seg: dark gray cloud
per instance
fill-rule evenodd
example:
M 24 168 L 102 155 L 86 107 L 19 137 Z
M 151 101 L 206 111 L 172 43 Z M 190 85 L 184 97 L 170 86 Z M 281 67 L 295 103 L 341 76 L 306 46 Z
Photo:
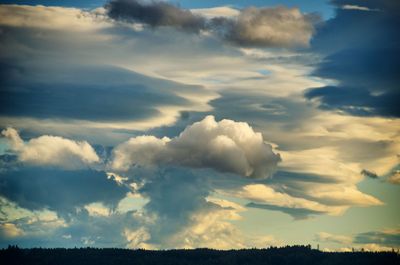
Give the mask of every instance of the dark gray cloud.
M 399 247 L 400 245 L 400 232 L 399 230 L 395 230 L 393 231 L 373 231 L 362 233 L 356 235 L 353 241 L 354 243 L 365 244 L 377 244 L 390 247 Z
M 341 182 L 336 179 L 330 178 L 329 177 L 325 177 L 322 175 L 318 175 L 310 173 L 300 173 L 292 172 L 281 170 L 280 170 L 275 174 L 274 178 L 270 179 L 267 183 L 273 185 L 277 185 L 281 184 L 288 188 L 290 190 L 291 185 L 297 186 L 295 185 L 301 183 L 332 184 L 337 184 Z M 288 193 L 293 196 L 298 197 L 298 193 L 296 196 L 296 194 Z
M 2 64 L 0 68 L 1 83 L 0 96 L 0 113 L 5 116 L 44 118 L 60 118 L 99 121 L 121 121 L 143 119 L 158 115 L 157 106 L 172 105 L 189 106 L 189 101 L 173 93 L 181 89 L 193 90 L 199 88 L 194 86 L 188 86 L 164 80 L 147 77 L 134 72 L 111 66 L 98 66 L 92 65 L 88 66 L 70 65 L 59 66 L 51 65 L 42 65 L 42 69 L 19 65 Z
M 323 214 L 326 214 L 327 212 L 313 210 L 309 209 L 301 208 L 293 208 L 281 206 L 272 205 L 266 204 L 252 203 L 248 203 L 246 206 L 248 207 L 262 209 L 275 211 L 279 211 L 287 214 L 294 218 L 296 220 L 300 220 L 307 219 L 312 216 Z
M 139 191 L 142 196 L 149 199 L 149 201 L 144 208 L 149 214 L 155 214 L 157 217 L 157 222 L 148 227 L 152 236 L 150 243 L 158 244 L 162 243 L 167 244 L 164 240 L 178 232 L 187 226 L 191 222 L 190 217 L 195 213 L 202 209 L 206 210 L 214 205 L 208 202 L 204 199 L 211 193 L 212 189 L 208 176 L 202 176 L 184 168 L 165 168 L 159 170 L 150 180 L 148 179 L 143 187 Z
M 241 10 L 238 16 L 233 18 L 221 17 L 217 17 L 209 19 L 200 15 L 194 14 L 189 10 L 181 8 L 165 2 L 157 1 L 146 2 L 138 0 L 112 0 L 105 5 L 106 10 L 109 17 L 116 20 L 122 21 L 143 23 L 153 28 L 165 26 L 173 27 L 185 31 L 198 33 L 202 30 L 206 30 L 213 33 L 220 38 L 233 44 L 241 46 L 284 47 L 307 47 L 314 31 L 314 25 L 319 21 L 319 17 L 314 14 L 303 14 L 296 8 L 287 8 L 282 6 L 269 8 L 259 8 L 251 7 Z
M 1 154 L 0 157 L 0 172 L 3 172 L 14 167 L 17 167 L 19 163 L 18 160 L 18 156 L 14 154 Z
M 400 5 L 389 0 L 381 1 L 349 1 L 336 1 L 332 2 L 337 6 L 335 17 L 327 22 L 319 28 L 312 42 L 313 49 L 326 57 L 313 74 L 320 77 L 337 80 L 339 85 L 310 89 L 304 95 L 310 99 L 319 99 L 322 109 L 339 110 L 353 115 L 364 116 L 377 116 L 400 117 L 400 108 L 397 100 L 400 96 L 399 85 L 400 81 L 400 64 L 397 58 L 400 57 L 400 40 L 397 26 L 400 22 Z M 356 9 L 342 9 L 342 5 L 356 5 L 380 11 L 372 12 Z
M 361 174 L 365 176 L 370 178 L 375 179 L 379 178 L 379 176 L 374 172 L 364 169 L 361 172 Z
M 106 7 L 108 16 L 117 20 L 123 20 L 129 22 L 139 22 L 144 23 L 152 27 L 169 26 L 179 28 L 186 31 L 193 32 L 199 32 L 199 30 L 204 29 L 206 22 L 205 18 L 194 14 L 189 10 L 182 9 L 167 2 L 153 1 L 146 3 L 144 1 L 132 0 L 112 0 L 104 6 Z
M 20 167 L 4 171 L 0 171 L 0 195 L 22 207 L 31 210 L 37 210 L 48 209 L 56 212 L 64 217 L 75 212 L 75 207 L 81 207 L 87 204 L 95 202 L 101 202 L 111 208 L 115 208 L 119 201 L 124 198 L 128 190 L 125 186 L 118 185 L 115 181 L 108 179 L 105 172 L 90 170 L 74 170 L 74 171 L 35 167 Z

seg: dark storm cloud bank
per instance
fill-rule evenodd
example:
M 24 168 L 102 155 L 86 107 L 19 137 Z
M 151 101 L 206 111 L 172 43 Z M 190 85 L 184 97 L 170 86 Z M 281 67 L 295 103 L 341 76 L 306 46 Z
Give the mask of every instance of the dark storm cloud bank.
M 104 172 L 92 170 L 76 170 L 72 171 L 37 167 L 24 167 L 22 166 L 17 169 L 11 169 L 4 171 L 0 171 L 0 195 L 24 208 L 31 210 L 38 210 L 47 209 L 55 211 L 64 217 L 69 214 L 75 212 L 75 207 L 81 207 L 87 204 L 95 202 L 101 202 L 111 208 L 115 207 L 128 191 L 127 187 L 118 185 L 115 181 L 108 179 Z
M 313 49 L 326 56 L 322 63 L 318 66 L 314 74 L 320 77 L 337 80 L 339 85 L 323 87 L 308 90 L 305 94 L 308 99 L 319 99 L 322 109 L 339 110 L 356 116 L 368 116 L 375 115 L 393 117 L 400 117 L 400 108 L 397 100 L 400 96 L 400 72 L 400 63 L 398 59 L 400 55 L 400 38 L 398 32 L 398 26 L 400 22 L 400 4 L 390 0 L 378 1 L 334 1 L 336 8 L 336 17 L 328 21 L 318 29 L 317 33 L 312 42 Z M 346 5 L 360 6 L 376 11 L 370 11 L 355 9 L 342 9 Z
M 171 27 L 181 30 L 194 33 L 198 33 L 203 30 L 209 31 L 223 40 L 236 45 L 243 46 L 278 47 L 303 47 L 308 46 L 309 41 L 314 31 L 314 24 L 319 23 L 319 16 L 315 14 L 301 14 L 299 10 L 295 8 L 287 8 L 282 6 L 267 8 L 259 8 L 251 7 L 241 10 L 238 16 L 234 18 L 223 17 L 207 18 L 166 2 L 158 1 L 147 2 L 138 0 L 112 0 L 105 5 L 106 10 L 109 17 L 117 21 L 134 22 L 142 23 L 152 28 L 163 27 Z
M 15 63 L 2 63 L 0 67 L 1 84 L 0 95 L 0 113 L 5 116 L 44 118 L 59 118 L 101 121 L 121 121 L 143 119 L 156 116 L 160 113 L 156 108 L 160 106 L 189 106 L 189 102 L 185 99 L 176 95 L 175 92 L 183 90 L 188 91 L 199 90 L 198 86 L 188 86 L 164 80 L 152 78 L 130 71 L 111 66 L 56 65 L 43 63 L 35 68 Z

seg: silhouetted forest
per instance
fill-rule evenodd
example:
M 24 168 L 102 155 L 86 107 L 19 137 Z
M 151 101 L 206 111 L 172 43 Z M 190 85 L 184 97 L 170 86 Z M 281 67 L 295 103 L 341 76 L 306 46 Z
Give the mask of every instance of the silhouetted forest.
M 111 249 L 83 248 L 66 249 L 62 248 L 48 249 L 37 248 L 29 249 L 21 249 L 15 246 L 11 246 L 6 249 L 0 250 L 0 264 L 14 265 L 15 264 L 22 265 L 26 264 L 33 265 L 39 264 L 54 265 L 73 264 L 114 265 L 123 265 L 127 264 L 132 265 L 152 264 L 156 265 L 206 265 L 211 264 L 226 265 L 246 264 L 257 265 L 261 264 L 270 265 L 304 265 L 302 264 L 310 265 L 314 264 L 323 265 L 337 264 L 344 265 L 348 264 L 355 265 L 359 264 L 366 265 L 370 264 L 383 265 L 400 264 L 400 254 L 393 252 L 342 252 L 330 253 L 312 249 L 308 246 L 273 247 L 266 249 L 221 250 L 205 249 L 183 250 L 161 250 L 157 251 L 145 250 Z

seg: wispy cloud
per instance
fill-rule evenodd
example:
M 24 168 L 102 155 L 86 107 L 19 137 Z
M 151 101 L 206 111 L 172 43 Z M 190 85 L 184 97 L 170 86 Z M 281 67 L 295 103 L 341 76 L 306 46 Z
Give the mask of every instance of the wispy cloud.
M 345 5 L 341 6 L 342 9 L 351 10 L 369 11 L 379 11 L 379 9 L 372 9 L 367 7 L 356 5 Z

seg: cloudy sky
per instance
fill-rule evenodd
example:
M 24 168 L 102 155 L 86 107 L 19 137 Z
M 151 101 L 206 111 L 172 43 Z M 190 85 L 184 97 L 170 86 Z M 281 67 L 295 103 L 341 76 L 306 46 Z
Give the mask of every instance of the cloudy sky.
M 354 247 L 370 250 L 389 250 L 400 247 L 400 106 L 399 39 L 400 3 L 390 0 L 334 0 L 330 1 L 260 0 L 170 1 L 114 0 L 5 1 L 0 0 L 0 248 L 13 243 L 23 247 L 110 247 L 155 249 L 208 247 L 222 249 L 307 244 L 327 250 L 348 250 Z

